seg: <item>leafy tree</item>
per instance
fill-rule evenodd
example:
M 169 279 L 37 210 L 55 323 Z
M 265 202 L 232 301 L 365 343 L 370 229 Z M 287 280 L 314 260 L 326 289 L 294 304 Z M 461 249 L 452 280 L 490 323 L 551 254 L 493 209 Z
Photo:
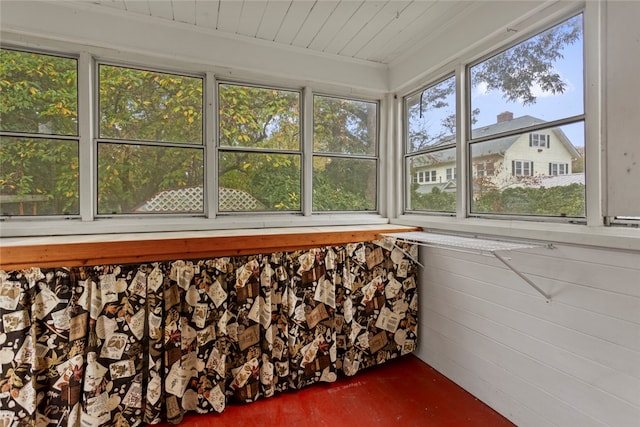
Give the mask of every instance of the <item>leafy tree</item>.
M 76 63 L 74 59 L 0 49 L 0 130 L 41 134 L 42 138 L 29 138 L 14 136 L 0 136 L 0 194 L 16 203 L 4 202 L 1 209 L 3 214 L 45 214 L 78 213 L 78 144 L 76 140 L 55 139 L 55 135 L 77 136 L 77 99 L 76 86 L 77 82 Z M 33 210 L 24 210 L 24 205 L 33 199 Z
M 301 190 L 300 141 L 299 92 L 227 84 L 219 86 L 219 124 L 220 152 L 218 170 L 220 186 L 248 192 L 261 202 L 260 210 L 300 210 L 301 204 L 300 194 Z
M 101 142 L 98 147 L 98 209 L 101 214 L 134 212 L 141 205 L 160 191 L 202 185 L 204 169 L 203 150 L 196 148 L 178 148 L 179 145 L 201 146 L 203 130 L 202 105 L 203 81 L 199 78 L 105 65 L 100 65 L 100 92 L 100 136 L 115 142 Z M 153 141 L 153 145 L 139 144 L 146 141 Z M 178 146 L 162 145 L 168 143 Z
M 472 86 L 482 83 L 486 84 L 488 91 L 496 90 L 501 92 L 505 99 L 512 102 L 520 102 L 524 105 L 535 103 L 537 99 L 533 91 L 534 87 L 539 86 L 543 91 L 553 93 L 563 93 L 566 88 L 567 83 L 555 68 L 555 62 L 563 57 L 563 49 L 567 46 L 574 43 L 582 36 L 582 16 L 576 16 L 529 39 L 475 66 L 472 73 Z
M 371 210 L 376 209 L 377 172 L 375 160 L 364 158 L 350 158 L 351 155 L 374 156 L 377 150 L 377 107 L 376 103 L 342 99 L 323 96 L 314 96 L 314 137 L 313 206 L 314 211 Z
M 422 194 L 417 191 L 418 184 L 414 183 L 411 188 L 412 196 L 411 201 L 413 210 L 425 210 L 437 212 L 455 212 L 456 206 L 456 192 L 445 192 L 436 187 L 433 188 L 430 193 Z
M 501 191 L 493 189 L 483 194 L 474 202 L 474 213 L 518 214 L 552 216 L 583 217 L 585 213 L 585 207 L 584 200 L 585 188 L 583 184 L 570 184 L 572 185 L 547 188 L 515 187 Z

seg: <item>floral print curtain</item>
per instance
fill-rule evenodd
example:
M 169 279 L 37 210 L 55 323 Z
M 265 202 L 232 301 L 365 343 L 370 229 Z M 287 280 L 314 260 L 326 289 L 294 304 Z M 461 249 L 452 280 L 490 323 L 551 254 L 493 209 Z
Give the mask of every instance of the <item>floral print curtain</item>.
M 355 375 L 358 371 L 414 351 L 417 329 L 416 246 L 386 240 L 298 251 L 207 259 L 101 266 L 0 271 L 0 426 L 134 426 L 164 422 L 179 423 L 186 412 L 221 413 L 230 402 L 246 403 L 320 382 L 333 382 L 341 375 Z

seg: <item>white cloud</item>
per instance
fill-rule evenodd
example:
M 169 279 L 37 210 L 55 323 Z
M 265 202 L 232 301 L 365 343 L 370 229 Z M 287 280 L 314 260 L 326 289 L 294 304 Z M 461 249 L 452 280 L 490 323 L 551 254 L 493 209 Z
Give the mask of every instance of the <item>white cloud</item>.
M 483 96 L 488 94 L 488 85 L 487 83 L 483 81 L 476 85 L 475 92 L 474 96 Z

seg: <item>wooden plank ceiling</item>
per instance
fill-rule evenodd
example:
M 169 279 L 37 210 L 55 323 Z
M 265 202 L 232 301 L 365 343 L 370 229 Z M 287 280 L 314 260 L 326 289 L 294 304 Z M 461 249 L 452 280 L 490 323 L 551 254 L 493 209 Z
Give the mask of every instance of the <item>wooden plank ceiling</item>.
M 391 64 L 394 60 L 410 54 L 415 46 L 447 25 L 474 2 L 470 1 L 432 0 L 199 0 L 80 0 L 81 3 L 90 3 L 97 6 L 119 9 L 127 13 L 140 14 L 175 23 L 189 24 L 204 29 L 213 30 L 243 38 L 254 39 L 345 57 L 385 64 Z

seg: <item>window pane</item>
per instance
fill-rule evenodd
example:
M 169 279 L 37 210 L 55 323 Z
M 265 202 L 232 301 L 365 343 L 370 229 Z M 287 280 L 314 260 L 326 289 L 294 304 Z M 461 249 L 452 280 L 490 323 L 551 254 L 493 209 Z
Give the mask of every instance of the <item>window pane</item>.
M 203 151 L 199 149 L 100 143 L 98 147 L 98 214 L 139 213 L 203 213 Z
M 407 209 L 418 211 L 455 212 L 456 207 L 456 194 L 455 167 L 456 157 L 454 148 L 449 149 L 411 156 L 407 160 L 406 170 L 408 174 L 407 179 Z
M 487 213 L 579 217 L 585 217 L 584 122 L 546 129 L 549 144 L 542 147 L 532 144 L 532 132 L 471 144 L 472 167 L 478 172 L 491 166 L 493 173 L 489 174 L 476 173 L 473 178 L 472 213 Z
M 100 137 L 127 140 L 143 140 L 169 142 L 202 143 L 203 126 L 202 121 L 203 100 L 203 81 L 199 78 L 105 65 L 100 65 L 100 95 Z
M 583 30 L 582 15 L 578 15 L 470 68 L 471 86 L 471 103 L 473 124 L 472 139 L 527 127 L 534 124 L 547 122 L 583 114 L 584 110 L 583 84 Z
M 0 53 L 0 129 L 6 131 L 60 135 L 77 135 L 77 61 L 74 59 L 2 49 Z
M 0 140 L 0 215 L 75 215 L 79 213 L 78 201 L 79 195 L 78 160 L 78 141 L 65 140 L 3 137 Z
M 376 160 L 314 156 L 313 167 L 313 211 L 371 211 L 376 210 L 377 187 L 377 169 Z
M 376 152 L 377 136 L 377 103 L 321 96 L 314 96 L 314 152 L 335 153 L 375 156 Z
M 455 77 L 451 77 L 420 92 L 405 98 L 407 117 L 407 152 L 413 152 L 437 145 L 455 144 L 456 124 Z
M 285 150 L 300 150 L 300 96 L 299 92 L 291 91 L 225 84 L 219 84 L 219 132 L 220 146 L 227 147 L 240 147 Z
M 261 153 L 220 152 L 219 167 L 219 210 L 225 212 L 260 211 L 301 211 L 301 176 L 300 155 Z

